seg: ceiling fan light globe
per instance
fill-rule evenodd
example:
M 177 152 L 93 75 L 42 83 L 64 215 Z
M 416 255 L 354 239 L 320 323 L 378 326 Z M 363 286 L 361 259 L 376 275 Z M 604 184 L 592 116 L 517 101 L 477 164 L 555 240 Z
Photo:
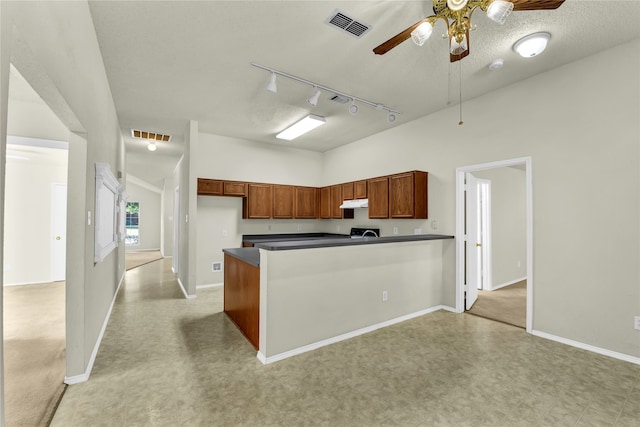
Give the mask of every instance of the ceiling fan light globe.
M 466 51 L 468 50 L 468 43 L 466 34 L 464 34 L 460 40 L 459 42 L 456 37 L 452 37 L 450 43 L 450 53 L 453 55 L 460 55 Z
M 416 28 L 411 32 L 411 37 L 414 43 L 419 46 L 422 46 L 425 42 L 431 35 L 433 30 L 433 25 L 429 22 L 423 22 Z
M 517 53 L 523 57 L 527 58 L 537 56 L 545 50 L 547 45 L 550 38 L 550 34 L 545 32 L 540 33 L 536 33 L 526 36 L 519 40 L 514 44 L 513 48 Z
M 489 18 L 493 21 L 497 23 L 503 25 L 506 19 L 511 13 L 514 7 L 513 3 L 509 1 L 499 0 L 495 0 L 490 3 L 487 9 L 486 13 Z

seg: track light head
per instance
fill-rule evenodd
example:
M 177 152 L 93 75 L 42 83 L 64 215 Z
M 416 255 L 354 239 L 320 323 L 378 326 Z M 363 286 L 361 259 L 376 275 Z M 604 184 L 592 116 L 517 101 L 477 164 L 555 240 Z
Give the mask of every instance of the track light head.
M 356 115 L 359 111 L 359 107 L 354 103 L 352 103 L 348 108 L 349 113 L 352 115 Z
M 321 94 L 321 92 L 319 89 L 315 88 L 315 92 L 314 93 L 307 101 L 310 105 L 314 107 L 317 106 L 318 101 Z
M 387 119 L 388 119 L 388 122 L 391 123 L 395 122 L 397 117 L 396 116 L 395 114 L 390 112 Z
M 273 93 L 277 93 L 276 76 L 277 75 L 273 72 L 271 72 L 269 81 L 266 87 L 266 90 L 271 92 Z

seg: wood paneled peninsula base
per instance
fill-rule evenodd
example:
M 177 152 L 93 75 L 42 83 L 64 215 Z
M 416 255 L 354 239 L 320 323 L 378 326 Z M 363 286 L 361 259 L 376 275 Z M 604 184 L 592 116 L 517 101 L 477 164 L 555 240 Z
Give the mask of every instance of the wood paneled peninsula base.
M 224 311 L 258 351 L 258 358 L 264 363 L 270 363 L 382 327 L 453 305 L 447 298 L 455 293 L 455 277 L 443 276 L 443 261 L 454 263 L 455 246 L 453 236 L 435 235 L 413 235 L 376 238 L 280 241 L 259 243 L 253 248 L 225 249 L 224 295 Z

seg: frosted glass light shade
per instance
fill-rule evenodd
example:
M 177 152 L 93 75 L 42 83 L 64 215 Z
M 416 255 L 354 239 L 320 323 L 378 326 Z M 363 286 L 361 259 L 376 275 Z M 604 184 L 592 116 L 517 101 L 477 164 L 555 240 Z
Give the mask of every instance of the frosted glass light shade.
M 423 22 L 416 28 L 411 32 L 411 37 L 414 43 L 418 45 L 418 46 L 422 46 L 425 42 L 432 34 L 433 26 L 430 22 Z
M 550 34 L 545 32 L 535 33 L 527 36 L 519 40 L 514 44 L 513 49 L 519 54 L 523 57 L 533 57 L 538 55 L 545 50 L 547 45 L 550 38 Z
M 499 0 L 494 0 L 489 6 L 486 13 L 489 18 L 493 21 L 499 24 L 503 24 L 512 11 L 514 7 L 513 3 L 509 1 Z

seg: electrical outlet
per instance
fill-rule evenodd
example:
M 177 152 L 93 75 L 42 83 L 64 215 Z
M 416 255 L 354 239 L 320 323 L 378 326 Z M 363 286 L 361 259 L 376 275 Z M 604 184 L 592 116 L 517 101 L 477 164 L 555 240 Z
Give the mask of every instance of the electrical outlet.
M 219 261 L 215 262 L 212 262 L 212 272 L 221 272 L 222 270 L 222 263 Z
M 640 316 L 635 316 L 634 321 L 634 327 L 636 330 L 640 330 Z
M 382 301 L 385 302 L 388 300 L 388 290 L 387 292 L 386 290 L 382 292 Z
M 438 226 L 438 224 L 437 220 L 433 219 L 435 220 L 431 220 L 431 227 L 433 230 L 437 230 Z
M 398 227 L 393 227 L 393 235 L 397 235 L 398 233 Z
M 227 229 L 223 229 L 221 233 L 223 237 L 227 237 L 228 235 L 228 231 Z
M 297 231 L 301 231 L 302 230 L 302 226 L 301 224 L 297 224 Z
M 340 225 L 336 225 L 336 231 L 339 232 L 341 228 Z
M 414 235 L 418 235 L 422 234 L 422 229 L 420 228 L 415 228 L 414 231 Z
M 268 231 L 271 231 L 272 227 L 270 224 L 267 226 Z

